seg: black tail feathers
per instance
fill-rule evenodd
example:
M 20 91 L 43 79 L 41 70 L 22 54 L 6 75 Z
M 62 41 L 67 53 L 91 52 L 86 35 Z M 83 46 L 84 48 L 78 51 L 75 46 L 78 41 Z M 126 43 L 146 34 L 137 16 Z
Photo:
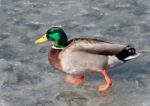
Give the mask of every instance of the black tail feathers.
M 117 58 L 121 60 L 123 60 L 129 56 L 137 54 L 136 53 L 136 52 L 135 48 L 131 45 L 127 45 L 123 50 L 116 55 Z

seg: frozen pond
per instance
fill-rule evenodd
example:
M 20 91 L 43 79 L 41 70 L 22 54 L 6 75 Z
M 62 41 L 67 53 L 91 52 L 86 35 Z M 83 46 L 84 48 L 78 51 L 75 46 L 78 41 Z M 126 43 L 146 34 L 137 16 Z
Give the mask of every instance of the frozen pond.
M 0 106 L 150 106 L 150 34 L 150 0 L 0 0 Z M 110 75 L 114 83 L 110 90 L 104 93 L 98 93 L 97 88 L 98 84 L 104 82 L 102 75 L 87 77 L 87 81 L 83 86 L 77 87 L 64 83 L 63 78 L 64 78 L 64 74 L 58 72 L 48 65 L 47 55 L 49 44 L 37 45 L 34 44 L 34 40 L 46 32 L 45 31 L 52 26 L 61 26 L 67 34 L 69 39 L 76 37 L 88 37 L 97 38 L 113 42 L 133 44 L 142 55 L 138 58 L 128 62 L 123 65 L 116 68 L 109 72 Z

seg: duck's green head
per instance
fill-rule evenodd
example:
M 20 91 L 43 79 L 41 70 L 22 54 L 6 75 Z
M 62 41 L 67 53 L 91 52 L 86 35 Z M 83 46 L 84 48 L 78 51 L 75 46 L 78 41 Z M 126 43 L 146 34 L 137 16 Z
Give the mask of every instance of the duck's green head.
M 47 33 L 45 34 L 40 38 L 35 41 L 36 44 L 40 44 L 44 43 L 48 41 L 50 41 L 52 47 L 59 48 L 63 48 L 67 46 L 67 37 L 64 31 L 62 31 L 64 30 L 58 27 L 53 27 L 47 30 L 49 31 L 45 32 Z

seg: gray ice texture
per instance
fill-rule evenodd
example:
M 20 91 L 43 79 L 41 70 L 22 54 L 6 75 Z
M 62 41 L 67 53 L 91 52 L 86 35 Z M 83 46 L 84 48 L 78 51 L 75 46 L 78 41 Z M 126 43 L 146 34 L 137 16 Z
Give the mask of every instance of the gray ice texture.
M 150 0 L 0 0 L 0 106 L 150 106 Z M 65 75 L 50 67 L 47 58 L 48 49 L 50 45 L 47 43 L 40 45 L 35 45 L 34 40 L 46 32 L 48 28 L 53 26 L 61 26 L 67 34 L 69 39 L 77 37 L 83 37 L 96 38 L 114 42 L 131 44 L 134 45 L 141 54 L 138 58 L 130 61 L 110 71 L 109 74 L 113 81 L 113 85 L 109 91 L 100 94 L 97 89 L 98 84 L 103 83 L 104 79 L 100 74 L 96 76 L 86 76 L 88 81 L 82 86 L 77 87 L 64 83 L 63 79 Z

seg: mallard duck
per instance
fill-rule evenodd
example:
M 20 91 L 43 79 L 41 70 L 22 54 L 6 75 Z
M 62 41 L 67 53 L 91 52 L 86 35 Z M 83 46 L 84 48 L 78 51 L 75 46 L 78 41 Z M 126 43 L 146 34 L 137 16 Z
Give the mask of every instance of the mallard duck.
M 51 47 L 48 54 L 48 59 L 51 66 L 57 70 L 58 70 L 67 74 L 64 81 L 72 84 L 77 85 L 83 84 L 84 81 L 85 83 L 85 76 L 84 78 L 85 73 L 92 72 L 100 72 L 104 77 L 106 81 L 106 83 L 105 84 L 101 84 L 97 87 L 99 91 L 105 91 L 109 89 L 112 84 L 112 81 L 108 74 L 108 70 L 113 67 L 120 64 L 124 63 L 140 55 L 138 53 L 137 54 L 135 48 L 130 45 L 111 43 L 101 40 L 86 38 L 78 38 L 68 41 L 66 34 L 62 28 L 56 27 L 52 27 L 40 38 L 35 41 L 36 44 L 40 44 L 45 42 L 50 41 Z

